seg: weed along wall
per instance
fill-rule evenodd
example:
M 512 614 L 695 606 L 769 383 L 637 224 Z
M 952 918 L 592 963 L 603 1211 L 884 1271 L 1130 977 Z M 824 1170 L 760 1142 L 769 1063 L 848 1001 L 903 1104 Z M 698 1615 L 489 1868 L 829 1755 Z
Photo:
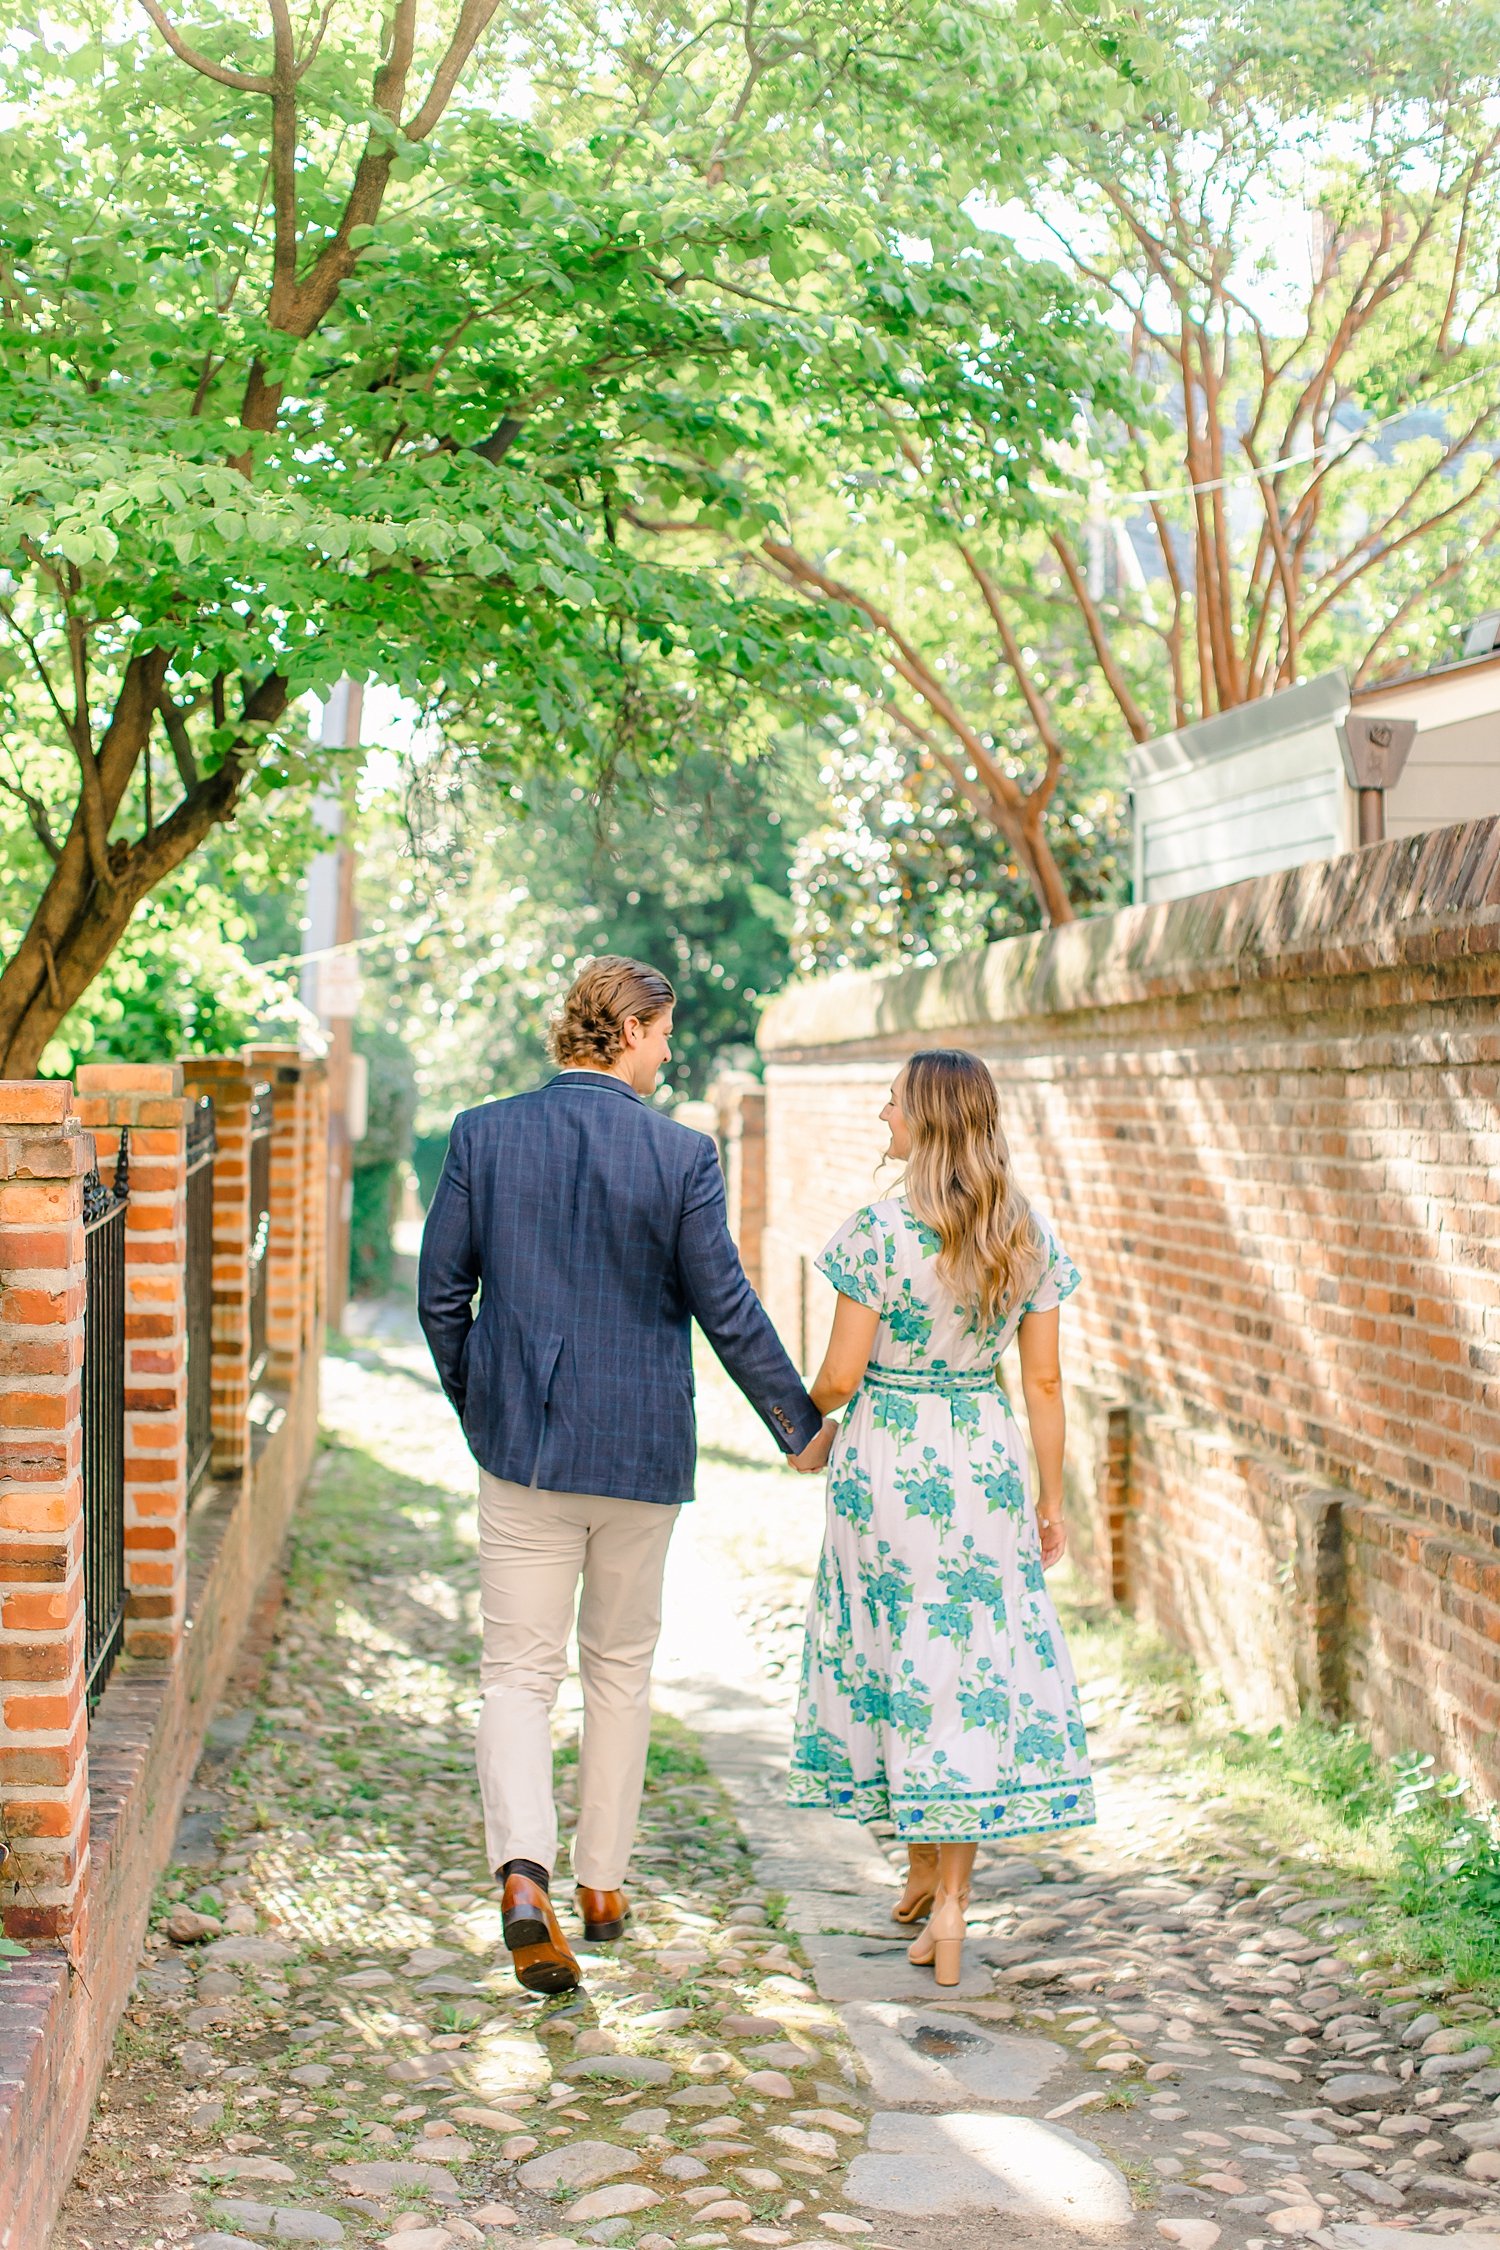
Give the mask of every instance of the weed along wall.
M 1241 1717 L 1263 1723 L 1301 1707 L 1356 1721 L 1384 1746 L 1425 1748 L 1500 1794 L 1500 820 L 1449 829 L 1166 905 L 1138 908 L 900 975 L 839 977 L 783 995 L 764 1019 L 766 1199 L 762 1262 L 767 1301 L 804 1364 L 821 1352 L 833 1299 L 810 1261 L 838 1220 L 871 1195 L 884 1135 L 876 1117 L 895 1064 L 920 1046 L 966 1045 L 992 1064 L 1020 1176 L 1054 1219 L 1086 1278 L 1064 1321 L 1072 1416 L 1071 1506 L 1075 1546 L 1099 1585 L 1158 1625 L 1219 1678 Z

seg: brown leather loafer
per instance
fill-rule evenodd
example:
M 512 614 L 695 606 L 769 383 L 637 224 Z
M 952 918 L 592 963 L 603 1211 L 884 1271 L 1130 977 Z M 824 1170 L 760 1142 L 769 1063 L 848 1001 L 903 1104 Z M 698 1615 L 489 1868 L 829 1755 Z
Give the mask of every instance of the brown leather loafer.
M 619 1938 L 623 1933 L 630 1914 L 629 1904 L 623 1889 L 608 1890 L 579 1886 L 575 1892 L 576 1906 L 583 1922 L 585 1940 L 591 1943 L 606 1943 Z
M 573 1990 L 580 1984 L 579 1966 L 559 1927 L 548 1892 L 535 1880 L 513 1872 L 505 1881 L 502 1899 L 503 1934 L 519 1983 L 529 1991 L 555 1993 Z

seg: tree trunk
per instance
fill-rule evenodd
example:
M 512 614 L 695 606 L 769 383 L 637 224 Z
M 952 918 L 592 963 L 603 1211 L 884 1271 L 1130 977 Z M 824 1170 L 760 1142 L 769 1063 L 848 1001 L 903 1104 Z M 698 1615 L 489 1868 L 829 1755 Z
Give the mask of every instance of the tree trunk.
M 1023 829 L 1029 861 L 1027 871 L 1047 922 L 1054 927 L 1077 919 L 1064 875 L 1053 853 L 1045 832 L 1043 815 L 1038 807 L 1036 820 L 1023 819 Z
M 22 941 L 0 975 L 0 1079 L 35 1076 L 45 1047 L 111 956 L 140 901 L 198 847 L 211 828 L 232 816 L 245 774 L 234 754 L 185 795 L 166 820 L 132 844 L 119 840 L 109 847 L 110 882 L 96 881 L 88 857 L 81 804 Z M 156 649 L 129 661 L 111 724 L 98 751 L 107 826 L 114 819 L 148 737 L 166 669 L 166 654 Z M 246 700 L 245 718 L 262 723 L 279 717 L 288 701 L 285 681 L 273 674 Z
M 245 771 L 235 750 L 202 782 L 174 742 L 187 793 L 165 822 L 153 827 L 148 793 L 146 833 L 135 842 L 106 842 L 152 728 L 168 666 L 167 651 L 148 648 L 128 660 L 109 728 L 85 776 L 66 839 L 22 940 L 0 974 L 0 1078 L 33 1075 L 48 1042 L 108 959 L 141 899 L 197 847 L 211 827 L 232 817 Z M 158 0 L 144 0 L 145 10 L 168 47 L 186 65 L 217 84 L 271 100 L 274 270 L 266 317 L 272 329 L 307 339 L 333 308 L 358 261 L 349 236 L 378 218 L 401 138 L 422 143 L 446 113 L 463 71 L 495 13 L 497 0 L 462 0 L 456 23 L 418 109 L 402 124 L 418 19 L 417 0 L 396 0 L 372 91 L 375 112 L 342 216 L 300 281 L 297 212 L 297 82 L 321 43 L 329 11 L 300 57 L 287 9 L 271 7 L 275 67 L 270 75 L 237 72 L 195 51 L 170 22 Z M 276 428 L 284 388 L 257 356 L 247 373 L 240 425 L 248 436 Z M 275 722 L 288 705 L 286 682 L 273 673 L 246 695 L 243 717 L 251 725 Z M 77 724 L 86 738 L 86 690 L 77 680 Z M 254 468 L 248 447 L 228 456 L 245 476 Z M 92 859 L 85 824 L 85 806 L 94 829 Z

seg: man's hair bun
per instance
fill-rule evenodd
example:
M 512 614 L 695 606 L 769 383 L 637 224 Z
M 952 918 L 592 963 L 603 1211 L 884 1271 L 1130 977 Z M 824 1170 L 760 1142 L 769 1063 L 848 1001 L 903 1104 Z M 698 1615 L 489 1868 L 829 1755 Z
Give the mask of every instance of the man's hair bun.
M 550 1029 L 550 1046 L 559 1067 L 586 1065 L 609 1068 L 624 1050 L 623 1025 L 632 1016 L 645 1026 L 674 1005 L 676 996 L 670 981 L 650 965 L 622 956 L 600 956 L 583 969 L 572 984 Z

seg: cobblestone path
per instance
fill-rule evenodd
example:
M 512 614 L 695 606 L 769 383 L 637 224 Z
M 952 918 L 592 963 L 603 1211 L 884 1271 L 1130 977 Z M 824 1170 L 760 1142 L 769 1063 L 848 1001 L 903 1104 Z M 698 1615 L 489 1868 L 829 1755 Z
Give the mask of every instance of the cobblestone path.
M 758 1423 L 733 1393 L 706 1379 L 700 1496 L 674 1543 L 649 1786 L 627 1938 L 586 1958 L 585 1992 L 548 2003 L 514 1988 L 483 1860 L 469 1749 L 477 1683 L 472 1472 L 406 1312 L 390 1306 L 327 1366 L 328 1449 L 297 1526 L 283 1609 L 212 1726 L 101 2105 L 52 2250 L 334 2242 L 427 2250 L 474 2242 L 680 2250 L 864 2242 L 873 2250 L 1057 2250 L 1081 2244 L 1270 2250 L 1287 2241 L 1337 2250 L 1500 2250 L 1500 2027 L 1434 1982 L 1402 1984 L 1364 1946 L 1359 1897 L 1334 1894 L 1313 1864 L 1252 1859 L 1116 1685 L 1096 1680 L 1087 1707 L 1101 1785 L 1100 1829 L 981 1856 L 966 1982 L 948 1999 L 908 1965 L 888 1915 L 893 1862 L 867 1832 L 780 1804 L 797 1625 L 819 1529 L 820 1491 L 777 1470 Z M 564 1793 L 576 1706 L 560 1712 Z

